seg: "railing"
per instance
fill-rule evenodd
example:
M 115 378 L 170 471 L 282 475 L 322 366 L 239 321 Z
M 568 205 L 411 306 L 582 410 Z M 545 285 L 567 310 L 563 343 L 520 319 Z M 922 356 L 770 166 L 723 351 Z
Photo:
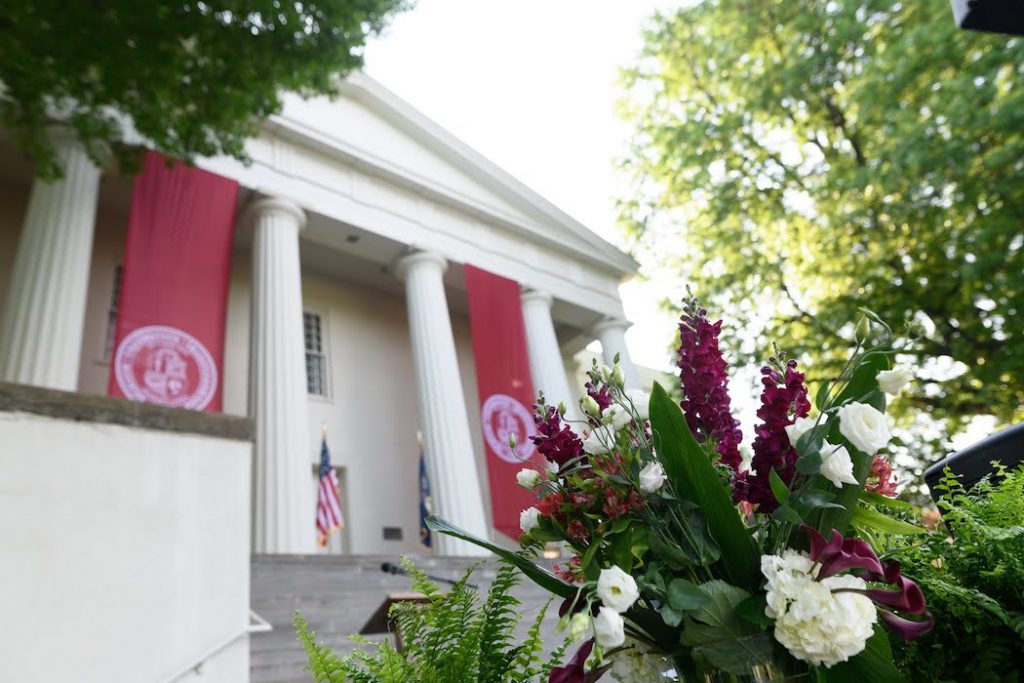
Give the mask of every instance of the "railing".
M 205 663 L 238 640 L 253 633 L 273 631 L 271 624 L 251 609 L 249 610 L 250 622 L 244 628 L 210 648 L 194 659 L 187 665 L 179 669 L 172 675 L 163 679 L 160 683 L 175 683 L 187 674 L 192 673 L 202 676 Z

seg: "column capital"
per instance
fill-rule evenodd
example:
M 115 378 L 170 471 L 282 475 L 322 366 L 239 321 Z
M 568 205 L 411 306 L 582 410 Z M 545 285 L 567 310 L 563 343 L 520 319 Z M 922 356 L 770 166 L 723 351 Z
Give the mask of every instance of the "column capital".
M 307 220 L 306 214 L 299 204 L 289 199 L 261 195 L 248 204 L 244 211 L 243 224 L 253 225 L 259 217 L 266 214 L 276 214 L 288 216 L 296 222 L 300 232 L 305 228 Z
M 549 308 L 552 306 L 554 300 L 552 295 L 544 291 L 530 288 L 523 288 L 521 292 L 521 300 L 523 304 L 540 303 Z
M 611 317 L 603 319 L 591 327 L 594 334 L 599 336 L 608 331 L 612 331 L 616 330 L 624 332 L 632 326 L 632 323 L 624 318 Z
M 399 279 L 404 280 L 409 271 L 415 266 L 419 264 L 431 264 L 438 268 L 442 274 L 445 272 L 448 266 L 447 258 L 433 251 L 421 250 L 415 250 L 399 257 L 394 263 L 394 272 Z

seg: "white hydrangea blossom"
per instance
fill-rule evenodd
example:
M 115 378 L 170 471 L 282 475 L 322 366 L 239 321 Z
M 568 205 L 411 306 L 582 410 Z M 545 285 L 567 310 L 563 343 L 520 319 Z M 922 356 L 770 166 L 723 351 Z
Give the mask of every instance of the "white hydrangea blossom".
M 828 667 L 848 659 L 863 651 L 877 619 L 877 612 L 870 599 L 859 593 L 833 591 L 840 588 L 865 589 L 865 580 L 851 575 L 835 575 L 820 581 L 815 580 L 817 567 L 806 554 L 787 549 L 782 556 L 764 555 L 761 559 L 761 569 L 768 582 L 766 615 L 776 620 L 774 636 L 797 659 Z

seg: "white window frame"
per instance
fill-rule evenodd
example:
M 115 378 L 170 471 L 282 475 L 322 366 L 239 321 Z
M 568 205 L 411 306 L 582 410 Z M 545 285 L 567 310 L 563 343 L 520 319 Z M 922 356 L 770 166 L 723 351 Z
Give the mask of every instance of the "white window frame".
M 308 308 L 304 308 L 303 315 L 304 364 L 307 386 L 307 396 L 313 398 L 326 401 L 331 399 L 330 365 L 328 351 L 329 345 L 327 336 L 328 322 L 326 313 L 320 310 Z M 321 372 L 320 393 L 311 392 L 311 378 L 309 370 L 309 360 L 311 355 L 319 356 Z M 307 316 L 315 316 L 318 322 L 319 344 L 319 350 L 310 347 L 307 335 Z

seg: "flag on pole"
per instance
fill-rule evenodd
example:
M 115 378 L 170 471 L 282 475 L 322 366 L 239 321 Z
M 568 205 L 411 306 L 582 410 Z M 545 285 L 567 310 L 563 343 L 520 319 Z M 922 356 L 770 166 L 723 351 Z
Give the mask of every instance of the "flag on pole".
M 419 458 L 420 504 L 420 538 L 422 545 L 428 548 L 432 547 L 431 531 L 426 524 L 426 517 L 431 514 L 430 503 L 430 490 L 429 481 L 425 465 L 425 460 L 422 436 L 418 434 Z
M 330 454 L 326 442 L 326 434 L 322 438 L 319 474 L 319 487 L 316 524 L 320 546 L 325 547 L 331 534 L 343 527 L 344 523 L 338 489 L 339 485 L 333 468 L 330 461 Z

